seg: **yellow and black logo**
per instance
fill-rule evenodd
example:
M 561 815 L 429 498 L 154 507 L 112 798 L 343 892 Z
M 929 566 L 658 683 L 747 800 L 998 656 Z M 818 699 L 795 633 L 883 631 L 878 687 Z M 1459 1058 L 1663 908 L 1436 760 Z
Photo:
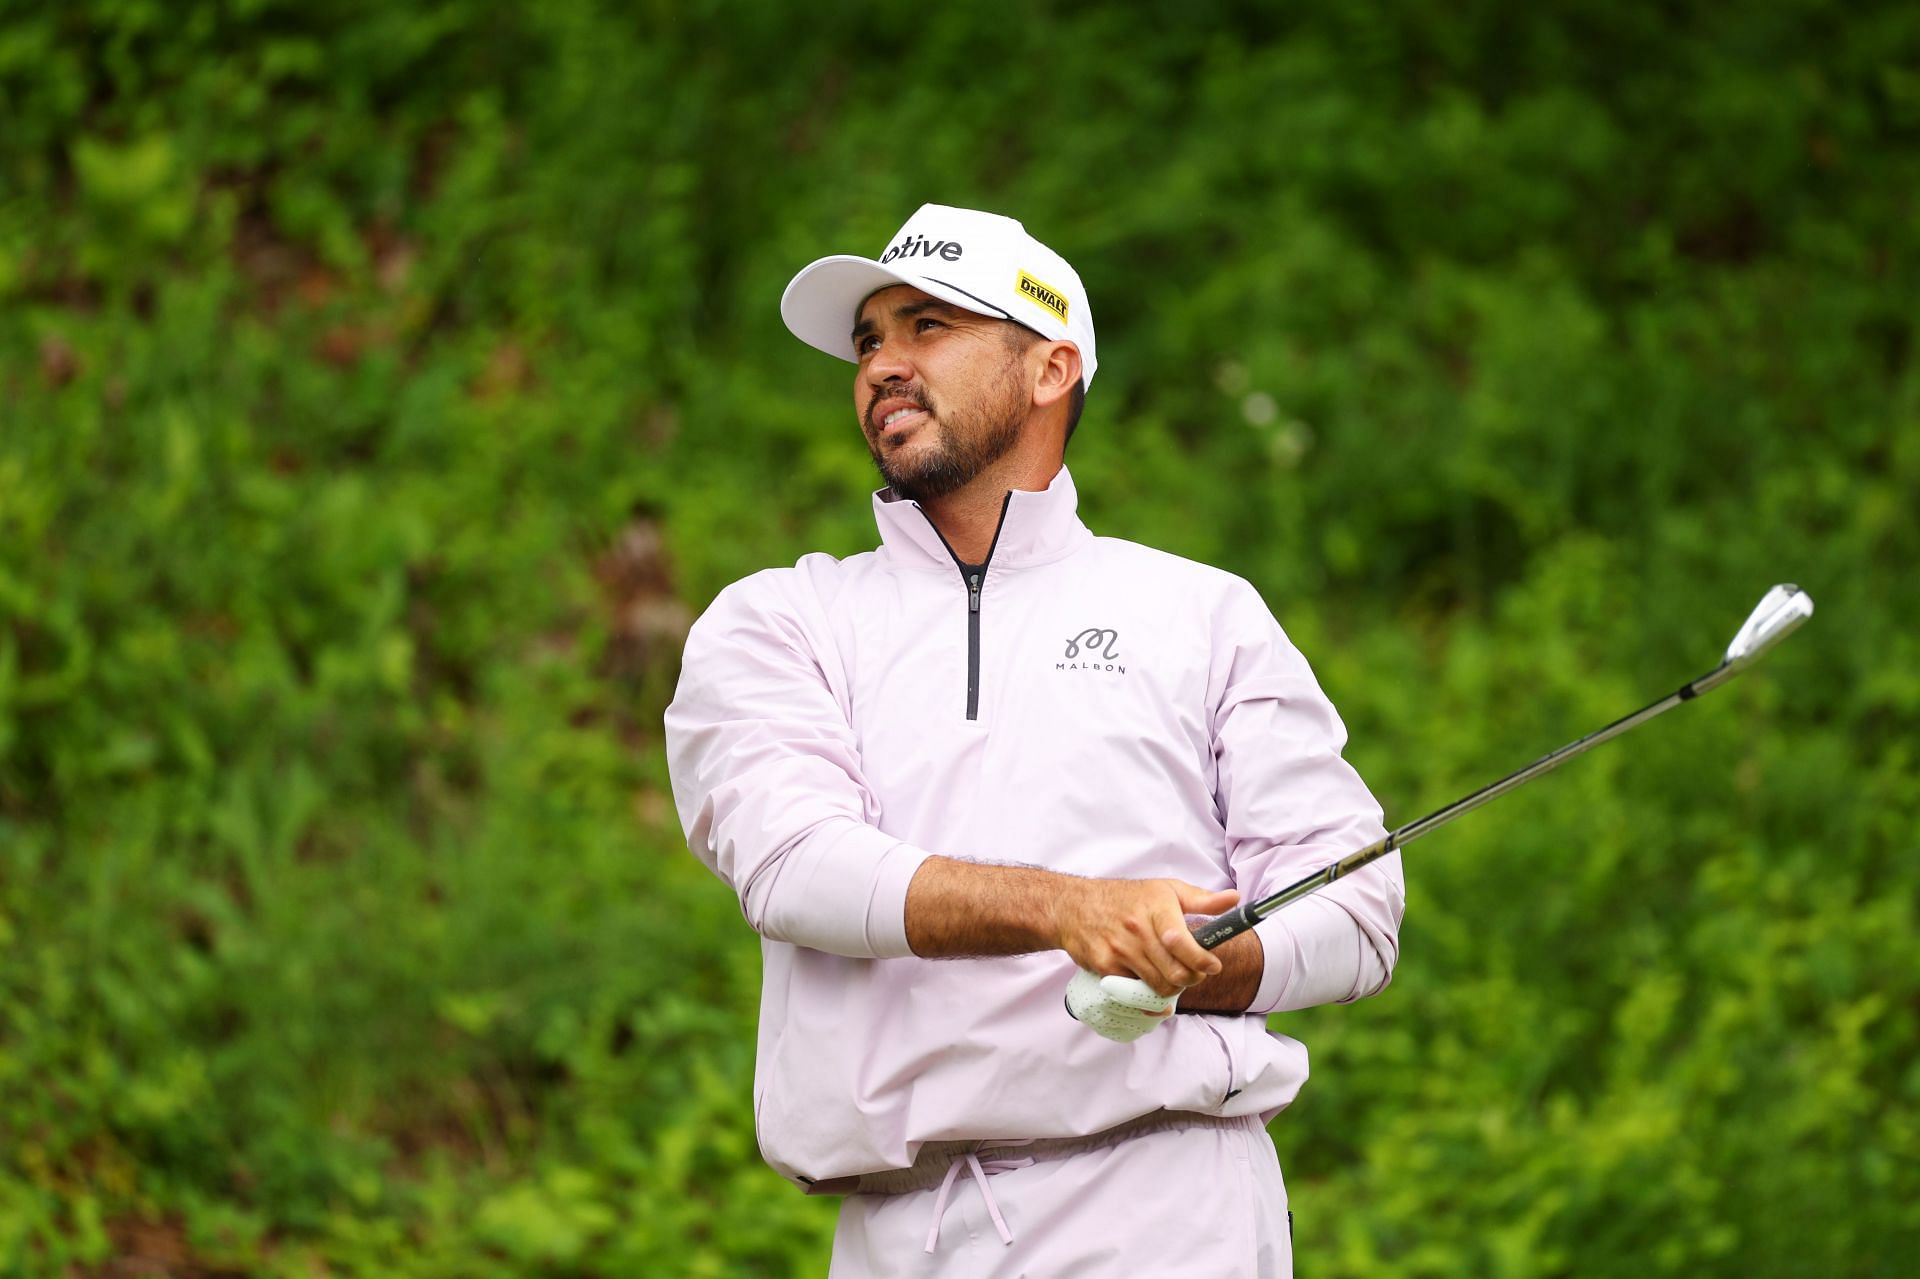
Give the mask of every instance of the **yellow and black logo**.
M 1018 275 L 1018 286 L 1020 293 L 1052 312 L 1063 323 L 1067 321 L 1068 303 L 1064 296 L 1049 288 L 1022 271 Z

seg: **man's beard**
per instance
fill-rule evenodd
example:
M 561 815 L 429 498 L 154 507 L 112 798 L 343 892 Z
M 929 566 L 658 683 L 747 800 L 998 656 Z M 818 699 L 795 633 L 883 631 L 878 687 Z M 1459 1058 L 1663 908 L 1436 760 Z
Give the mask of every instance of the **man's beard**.
M 940 435 L 934 448 L 919 448 L 910 459 L 885 448 L 884 442 L 867 435 L 868 448 L 885 483 L 901 498 L 922 502 L 957 492 L 1009 452 L 1018 443 L 1025 420 L 1021 383 L 1012 367 L 991 396 L 967 413 L 940 414 L 917 387 L 906 391 L 932 419 L 918 428 L 921 432 L 937 426 Z M 875 403 L 885 396 L 900 396 L 903 390 L 895 388 L 875 396 Z

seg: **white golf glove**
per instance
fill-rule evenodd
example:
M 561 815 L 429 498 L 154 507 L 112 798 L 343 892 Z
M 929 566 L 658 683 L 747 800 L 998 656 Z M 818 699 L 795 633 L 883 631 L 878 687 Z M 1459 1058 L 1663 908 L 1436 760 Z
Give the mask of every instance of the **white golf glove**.
M 1105 976 L 1080 968 L 1069 982 L 1066 995 L 1066 1004 L 1069 1014 L 1104 1037 L 1117 1042 L 1131 1042 L 1167 1022 L 1177 1003 L 1178 995 L 1161 996 L 1146 983 L 1132 977 Z

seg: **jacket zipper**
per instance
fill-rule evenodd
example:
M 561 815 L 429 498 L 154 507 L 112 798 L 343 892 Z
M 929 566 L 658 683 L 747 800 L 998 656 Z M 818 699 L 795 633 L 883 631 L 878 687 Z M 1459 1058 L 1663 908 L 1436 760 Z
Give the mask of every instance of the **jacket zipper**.
M 965 565 L 935 525 L 934 530 L 958 568 L 968 592 L 968 669 L 966 707 L 966 720 L 977 721 L 978 715 L 980 672 L 980 616 L 984 579 L 1005 522 L 1012 495 L 1010 489 L 1004 499 L 998 523 L 986 557 L 977 567 Z

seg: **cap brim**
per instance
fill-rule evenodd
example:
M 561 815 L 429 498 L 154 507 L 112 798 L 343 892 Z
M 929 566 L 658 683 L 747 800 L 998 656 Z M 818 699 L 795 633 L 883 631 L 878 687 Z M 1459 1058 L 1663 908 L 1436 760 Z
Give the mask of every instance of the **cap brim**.
M 861 304 L 875 291 L 905 283 L 955 306 L 994 318 L 1014 319 L 1007 312 L 952 285 L 917 273 L 900 271 L 865 257 L 842 255 L 820 259 L 802 269 L 789 283 L 780 302 L 781 317 L 790 331 L 804 343 L 850 362 L 858 362 L 851 335 Z

